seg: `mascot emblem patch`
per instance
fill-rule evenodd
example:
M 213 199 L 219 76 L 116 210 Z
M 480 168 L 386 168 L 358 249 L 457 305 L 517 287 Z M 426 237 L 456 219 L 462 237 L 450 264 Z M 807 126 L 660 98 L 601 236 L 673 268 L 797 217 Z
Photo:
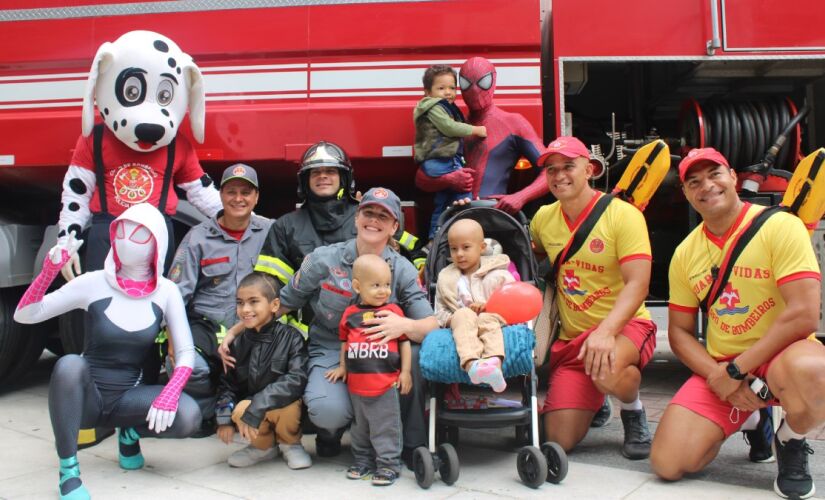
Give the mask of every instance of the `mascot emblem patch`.
M 147 201 L 153 192 L 154 181 L 153 176 L 154 172 L 144 165 L 133 163 L 130 163 L 120 166 L 115 173 L 113 182 L 114 188 L 115 198 L 118 204 L 127 207 Z

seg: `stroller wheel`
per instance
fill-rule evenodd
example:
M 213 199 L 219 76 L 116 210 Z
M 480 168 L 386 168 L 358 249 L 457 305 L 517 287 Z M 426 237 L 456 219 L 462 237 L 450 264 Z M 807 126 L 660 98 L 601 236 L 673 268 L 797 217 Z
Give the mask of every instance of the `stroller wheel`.
M 566 477 L 568 470 L 568 461 L 566 453 L 560 445 L 554 442 L 546 442 L 541 445 L 541 450 L 546 459 L 547 465 L 547 481 L 554 484 L 558 484 Z
M 544 455 L 538 448 L 531 446 L 525 446 L 519 450 L 517 457 L 517 468 L 521 481 L 531 488 L 537 488 L 545 482 L 548 470 L 547 465 L 547 461 Z
M 419 486 L 424 489 L 428 489 L 432 484 L 434 480 L 434 463 L 432 454 L 429 452 L 428 448 L 423 446 L 415 449 L 413 455 L 413 465 L 416 481 Z
M 459 476 L 460 465 L 456 450 L 450 443 L 443 443 L 438 448 L 437 453 L 440 460 L 439 471 L 442 481 L 448 485 L 454 484 L 457 480 Z

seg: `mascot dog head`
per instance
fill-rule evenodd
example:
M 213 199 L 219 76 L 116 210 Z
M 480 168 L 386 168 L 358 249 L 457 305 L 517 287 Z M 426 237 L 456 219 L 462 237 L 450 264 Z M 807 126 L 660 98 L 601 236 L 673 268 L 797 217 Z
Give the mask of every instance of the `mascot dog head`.
M 188 108 L 193 135 L 198 142 L 203 142 L 205 113 L 202 75 L 190 56 L 182 51 L 173 41 L 162 35 L 147 31 L 132 31 L 123 35 L 114 42 L 104 42 L 98 50 L 91 67 L 83 101 L 82 130 L 84 136 L 89 136 L 94 125 L 94 102 L 103 121 L 118 139 L 135 151 L 148 152 L 168 145 L 175 136 Z

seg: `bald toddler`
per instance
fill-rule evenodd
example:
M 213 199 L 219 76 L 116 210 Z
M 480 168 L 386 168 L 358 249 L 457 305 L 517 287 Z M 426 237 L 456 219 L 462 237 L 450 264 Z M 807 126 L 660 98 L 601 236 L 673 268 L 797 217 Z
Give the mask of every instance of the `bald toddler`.
M 502 327 L 506 322 L 500 315 L 485 311 L 485 305 L 491 294 L 505 283 L 514 281 L 514 276 L 507 270 L 511 260 L 504 254 L 482 256 L 486 247 L 482 225 L 471 219 L 461 219 L 453 224 L 448 231 L 448 241 L 452 262 L 439 273 L 437 283 L 435 313 L 440 325 L 451 328 L 462 368 L 474 384 L 487 383 L 497 392 L 501 392 L 507 387 L 501 367 L 504 359 L 504 347 Z

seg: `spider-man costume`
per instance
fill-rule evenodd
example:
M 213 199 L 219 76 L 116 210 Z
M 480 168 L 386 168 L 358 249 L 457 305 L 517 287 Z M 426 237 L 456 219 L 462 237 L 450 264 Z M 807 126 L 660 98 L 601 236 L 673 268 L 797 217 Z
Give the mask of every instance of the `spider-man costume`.
M 545 176 L 539 174 L 529 186 L 515 193 L 506 194 L 509 177 L 519 158 L 524 156 L 536 167 L 536 160 L 544 150 L 543 144 L 532 127 L 522 115 L 501 110 L 492 102 L 496 84 L 496 72 L 492 62 L 482 57 L 474 57 L 467 60 L 460 69 L 459 83 L 463 99 L 470 111 L 468 124 L 487 127 L 487 138 L 469 137 L 465 139 L 466 168 L 438 177 L 429 177 L 420 168 L 416 175 L 416 186 L 425 191 L 432 192 L 448 189 L 457 192 L 471 191 L 474 197 L 499 198 L 496 207 L 511 213 L 517 212 L 528 202 L 548 193 Z

